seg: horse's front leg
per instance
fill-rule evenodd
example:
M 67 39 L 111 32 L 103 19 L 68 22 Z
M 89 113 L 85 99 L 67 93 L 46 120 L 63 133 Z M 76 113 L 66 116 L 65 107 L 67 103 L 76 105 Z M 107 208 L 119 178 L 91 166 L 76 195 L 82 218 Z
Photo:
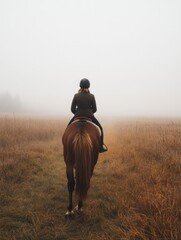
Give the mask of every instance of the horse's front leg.
M 66 212 L 66 216 L 74 215 L 73 214 L 73 201 L 72 197 L 74 189 L 75 183 L 74 177 L 73 166 L 67 166 L 66 169 L 67 176 L 68 182 L 67 187 L 68 185 L 69 198 L 69 202 L 68 211 Z

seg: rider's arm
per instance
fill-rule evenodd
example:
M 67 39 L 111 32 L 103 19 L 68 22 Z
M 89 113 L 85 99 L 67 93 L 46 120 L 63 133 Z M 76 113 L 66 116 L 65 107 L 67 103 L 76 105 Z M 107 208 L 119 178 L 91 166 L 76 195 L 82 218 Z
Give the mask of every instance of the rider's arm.
M 76 112 L 76 102 L 75 95 L 74 95 L 71 106 L 71 111 L 74 115 Z

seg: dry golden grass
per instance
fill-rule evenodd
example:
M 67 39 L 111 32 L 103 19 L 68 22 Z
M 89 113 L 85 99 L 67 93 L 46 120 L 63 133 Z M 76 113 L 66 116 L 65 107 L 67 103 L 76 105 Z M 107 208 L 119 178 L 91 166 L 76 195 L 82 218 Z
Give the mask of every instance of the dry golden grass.
M 61 136 L 66 126 L 66 121 L 58 119 L 40 119 L 3 116 L 0 119 L 0 239 L 7 240 L 22 240 L 26 239 L 39 240 L 63 240 L 67 239 L 82 240 L 120 239 L 127 240 L 181 240 L 181 124 L 181 120 L 117 120 L 104 124 L 106 139 L 105 141 L 109 148 L 109 152 L 101 154 L 91 181 L 91 186 L 85 206 L 84 214 L 69 221 L 65 220 L 64 215 L 68 201 L 67 183 L 62 152 Z

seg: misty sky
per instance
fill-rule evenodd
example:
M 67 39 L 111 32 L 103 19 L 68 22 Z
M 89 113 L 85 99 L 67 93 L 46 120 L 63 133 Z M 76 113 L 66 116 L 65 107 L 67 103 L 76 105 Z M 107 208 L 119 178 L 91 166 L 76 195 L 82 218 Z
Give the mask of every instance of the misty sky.
M 181 0 L 73 0 L 0 0 L 0 93 L 8 93 L 14 96 L 19 96 L 24 105 L 43 112 L 59 114 L 70 114 L 70 106 L 73 96 L 79 90 L 79 81 L 85 77 L 89 79 L 91 83 L 90 91 L 95 95 L 98 107 L 97 115 L 144 116 L 181 116 Z

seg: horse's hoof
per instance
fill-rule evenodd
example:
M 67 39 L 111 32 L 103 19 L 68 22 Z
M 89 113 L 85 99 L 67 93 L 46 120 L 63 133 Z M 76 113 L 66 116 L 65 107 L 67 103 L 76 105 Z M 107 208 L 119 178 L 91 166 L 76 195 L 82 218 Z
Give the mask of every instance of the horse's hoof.
M 72 209 L 71 211 L 67 211 L 65 215 L 65 218 L 68 219 L 73 218 L 74 214 L 74 211 Z
M 83 208 L 78 208 L 78 204 L 74 209 L 74 213 L 75 212 L 79 214 L 83 213 Z

